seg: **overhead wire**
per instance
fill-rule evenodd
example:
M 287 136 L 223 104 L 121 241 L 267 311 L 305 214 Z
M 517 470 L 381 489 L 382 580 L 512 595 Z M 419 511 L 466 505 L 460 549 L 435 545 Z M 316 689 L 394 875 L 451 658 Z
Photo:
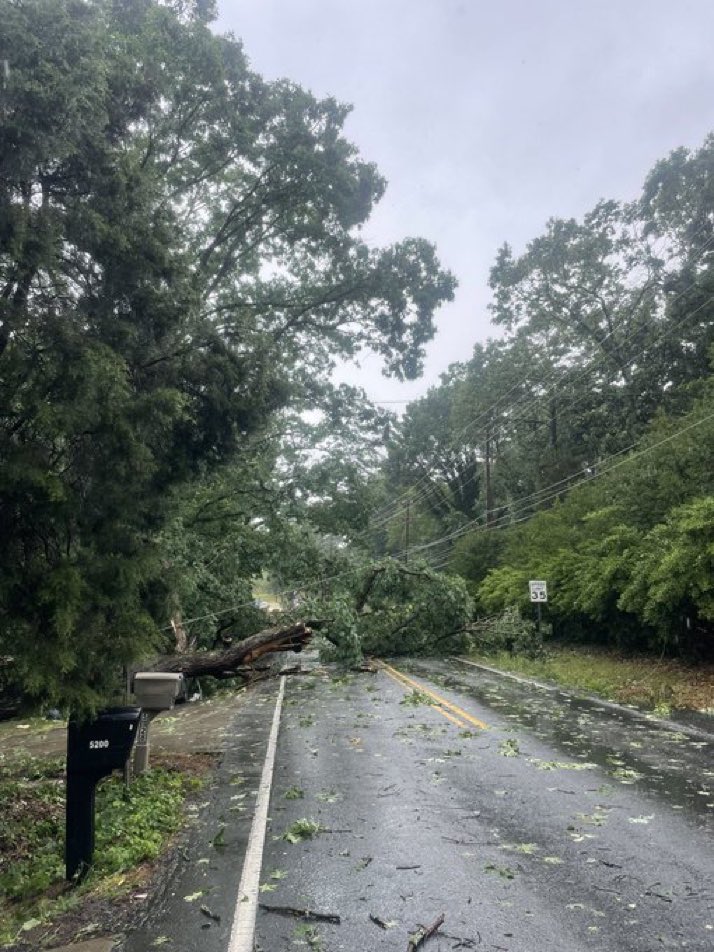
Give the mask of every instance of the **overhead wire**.
M 492 523 L 479 525 L 483 521 L 483 516 L 462 527 L 460 531 L 452 533 L 449 536 L 410 550 L 410 555 L 413 556 L 433 545 L 442 544 L 447 541 L 452 541 L 480 530 L 487 530 L 507 528 L 532 518 L 534 512 L 514 521 L 513 516 L 560 496 L 562 489 L 560 489 L 534 502 L 528 502 L 530 496 L 519 499 L 509 506 L 508 511 Z M 628 464 L 669 443 L 695 428 L 714 419 L 714 412 L 694 421 L 685 427 L 654 443 L 637 452 L 630 453 L 624 459 L 620 459 L 612 465 L 587 474 L 571 488 L 575 488 L 605 476 L 622 466 Z M 625 450 L 612 455 L 601 462 L 598 467 L 632 449 L 631 445 Z
M 577 477 L 593 468 L 589 465 L 581 470 L 565 477 L 549 486 L 541 488 L 518 502 L 534 499 L 556 487 L 560 487 L 558 494 L 563 491 L 563 487 Z M 459 536 L 462 532 L 464 527 L 462 526 L 439 538 L 422 546 L 411 546 L 410 552 L 415 553 L 421 550 L 446 542 Z M 674 329 L 714 300 L 714 295 L 711 295 L 695 309 L 687 314 L 678 322 L 667 329 L 667 333 Z M 617 457 L 632 450 L 639 441 L 633 443 L 602 461 L 598 461 L 597 465 L 601 466 L 606 461 Z M 484 514 L 466 524 L 468 526 L 480 521 L 489 514 Z M 666 336 L 665 332 L 649 344 L 648 347 L 654 345 L 661 337 Z M 642 353 L 646 353 L 648 348 L 646 348 L 634 357 L 639 357 Z
M 585 468 L 508 505 L 508 512 L 488 524 L 478 525 L 488 514 L 482 515 L 442 537 L 426 544 L 409 548 L 411 556 L 432 548 L 447 545 L 463 536 L 480 530 L 511 527 L 532 518 L 533 512 L 514 520 L 513 516 L 560 496 L 564 485 L 593 467 Z M 600 468 L 606 463 L 630 451 L 636 443 L 598 462 L 598 471 L 574 484 L 579 486 L 608 474 L 617 468 L 652 451 L 713 418 L 713 413 L 639 452 L 626 457 L 606 469 Z M 430 478 L 426 473 L 420 480 L 394 500 L 387 504 L 387 510 L 394 509 L 393 513 L 376 526 L 387 524 L 406 511 L 398 505 L 401 499 L 409 499 L 410 505 L 424 498 L 426 494 L 410 496 L 421 483 Z M 297 583 L 275 594 L 279 596 L 308 591 L 351 574 L 351 569 L 301 585 Z M 252 605 L 256 599 L 252 599 L 183 620 L 182 625 L 187 626 L 206 620 L 210 620 Z M 646 352 L 663 337 L 675 330 L 714 299 L 714 294 L 674 324 L 667 325 L 658 336 L 632 358 L 629 363 Z M 471 420 L 454 435 L 453 441 L 468 432 L 477 422 L 493 412 L 503 401 L 523 384 L 519 381 L 488 408 Z M 517 403 L 512 406 L 514 410 L 527 410 L 546 397 L 567 375 L 567 370 L 552 386 L 521 406 Z M 574 383 L 593 370 L 598 363 L 606 359 L 608 355 L 602 352 L 575 378 Z M 437 553 L 433 569 L 437 571 L 449 564 L 454 557 L 445 558 Z M 690 285 L 665 303 L 669 306 L 697 285 L 695 280 Z M 522 415 L 507 419 L 511 426 L 526 418 Z M 700 250 L 703 255 L 714 240 L 714 234 Z M 561 368 L 556 366 L 543 383 L 552 378 Z M 614 329 L 600 340 L 599 345 L 615 333 Z M 167 624 L 160 631 L 170 631 L 172 626 Z M 553 489 L 557 490 L 549 495 L 542 495 Z M 374 524 L 366 532 L 374 531 Z
M 641 350 L 632 355 L 626 366 L 631 366 L 633 362 L 643 355 L 710 303 L 714 296 L 710 296 L 696 308 L 683 316 L 680 320 L 662 327 L 662 331 Z M 510 417 L 499 425 L 494 432 L 494 437 L 504 425 L 511 427 L 527 419 L 525 412 L 549 395 L 567 376 L 567 371 L 561 378 L 539 395 L 522 406 L 514 405 L 516 412 L 521 411 L 519 415 Z M 594 370 L 597 366 L 605 361 L 607 355 L 601 354 L 579 373 L 570 383 L 576 383 Z M 373 525 L 371 528 L 379 528 L 396 518 L 403 510 L 399 510 Z M 412 506 L 424 499 L 428 494 L 428 490 L 408 497 Z M 670 306 L 675 301 L 697 285 L 695 281 L 668 302 Z M 426 474 L 410 488 L 409 492 L 413 493 L 420 483 L 429 478 Z M 477 475 L 472 475 L 461 483 L 462 488 L 474 480 Z M 577 405 L 586 398 L 582 397 L 571 406 Z M 707 243 L 714 243 L 714 235 Z M 631 335 L 627 335 L 623 340 L 628 340 Z
M 396 511 L 382 520 L 374 524 L 374 528 L 379 528 L 393 519 L 402 511 L 399 507 L 400 501 L 409 498 L 412 504 L 420 501 L 428 495 L 428 490 L 413 495 L 421 483 L 427 483 L 431 477 L 426 472 L 415 483 L 387 505 L 387 507 L 396 507 Z M 521 415 L 515 418 L 509 418 L 503 425 L 521 422 L 526 418 L 523 411 L 528 411 L 545 398 L 570 374 L 567 368 L 555 383 L 534 397 L 530 397 L 520 407 L 518 402 L 506 409 L 521 410 Z M 451 439 L 454 443 L 484 417 L 490 418 L 493 413 L 505 399 L 522 386 L 523 381 L 519 381 L 491 405 L 465 424 Z M 577 382 L 609 359 L 607 353 L 600 351 L 572 382 Z M 696 280 L 692 282 L 665 303 L 670 306 L 696 286 Z M 700 261 L 714 241 L 713 234 L 698 251 Z M 614 327 L 596 343 L 600 346 L 617 332 L 618 328 Z M 557 365 L 540 385 L 547 383 L 563 368 Z M 708 222 L 697 231 L 694 238 L 711 227 Z M 683 322 L 681 321 L 665 329 L 668 334 Z M 626 335 L 620 343 L 626 343 L 637 331 Z M 651 346 L 665 335 L 661 334 L 647 346 Z M 645 349 L 634 356 L 640 356 L 649 348 Z M 638 308 L 648 302 L 640 301 Z M 667 241 L 664 237 L 660 241 Z M 478 432 L 483 433 L 483 428 Z

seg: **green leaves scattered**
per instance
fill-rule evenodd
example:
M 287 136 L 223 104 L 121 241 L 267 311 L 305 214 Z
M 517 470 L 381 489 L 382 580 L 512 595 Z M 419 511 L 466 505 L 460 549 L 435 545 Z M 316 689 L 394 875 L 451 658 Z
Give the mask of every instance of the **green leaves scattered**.
M 400 705 L 410 707 L 417 707 L 423 705 L 434 705 L 434 700 L 428 695 L 418 689 L 413 689 L 410 694 L 405 694 L 400 703 Z
M 304 798 L 304 791 L 300 788 L 296 786 L 290 786 L 283 794 L 283 798 L 287 800 L 295 800 Z
M 339 801 L 342 799 L 342 795 L 338 791 L 333 788 L 321 791 L 316 795 L 316 799 L 322 802 L 329 803 L 334 803 Z
M 295 844 L 311 839 L 326 829 L 319 822 L 306 818 L 302 818 L 291 824 L 284 832 L 280 838 L 290 843 Z
M 627 785 L 631 785 L 641 778 L 642 774 L 633 769 L 622 766 L 618 766 L 610 772 L 610 776 L 618 780 L 622 783 Z
M 510 738 L 503 740 L 499 746 L 499 753 L 505 757 L 515 757 L 520 755 L 520 749 L 517 740 L 513 738 Z
M 301 924 L 294 927 L 292 945 L 307 946 L 315 952 L 322 952 L 323 948 L 322 940 L 317 927 L 307 924 Z
M 525 842 L 524 843 L 512 844 L 503 844 L 501 848 L 505 850 L 519 853 L 525 855 L 534 855 L 539 849 L 538 844 Z
M 528 762 L 536 766 L 539 770 L 548 771 L 559 770 L 576 771 L 582 771 L 596 769 L 597 765 L 589 762 L 575 762 L 547 761 L 537 758 L 529 758 Z
M 517 874 L 509 867 L 498 866 L 492 863 L 484 865 L 484 872 L 489 874 L 496 875 L 505 880 L 513 880 Z

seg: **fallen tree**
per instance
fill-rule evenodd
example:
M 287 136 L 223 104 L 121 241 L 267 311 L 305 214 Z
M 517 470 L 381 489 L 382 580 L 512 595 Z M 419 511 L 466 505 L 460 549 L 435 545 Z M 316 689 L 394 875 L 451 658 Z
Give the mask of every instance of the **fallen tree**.
M 425 564 L 406 564 L 387 558 L 379 562 L 360 566 L 350 573 L 342 573 L 329 588 L 323 584 L 321 594 L 305 600 L 303 608 L 323 621 L 313 624 L 325 643 L 321 649 L 322 660 L 335 660 L 351 667 L 359 664 L 365 656 L 423 655 L 462 651 L 471 644 L 470 627 L 473 605 L 462 580 L 436 572 Z
M 186 678 L 208 676 L 223 679 L 240 676 L 249 677 L 256 669 L 252 666 L 260 658 L 273 653 L 292 651 L 299 652 L 310 643 L 313 633 L 312 628 L 301 622 L 281 627 L 265 629 L 242 640 L 221 651 L 200 651 L 164 656 L 151 666 L 151 670 L 169 673 L 182 673 Z

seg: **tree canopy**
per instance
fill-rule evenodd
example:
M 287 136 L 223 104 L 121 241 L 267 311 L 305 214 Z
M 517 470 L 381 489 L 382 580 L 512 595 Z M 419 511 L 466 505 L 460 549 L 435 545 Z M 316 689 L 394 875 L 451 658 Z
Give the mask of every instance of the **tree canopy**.
M 434 335 L 434 310 L 453 294 L 454 282 L 427 241 L 414 237 L 385 248 L 368 247 L 359 232 L 386 184 L 342 134 L 348 108 L 332 99 L 319 100 L 289 81 L 268 83 L 251 70 L 239 41 L 211 31 L 212 4 L 134 0 L 0 0 L 2 58 L 7 62 L 0 123 L 0 525 L 0 654 L 10 658 L 26 692 L 74 703 L 89 703 L 110 689 L 120 664 L 161 644 L 178 598 L 183 610 L 200 610 L 230 575 L 230 594 L 250 595 L 250 579 L 264 564 L 260 537 L 281 486 L 267 484 L 276 464 L 285 414 L 330 405 L 329 371 L 336 361 L 369 349 L 381 356 L 386 373 L 407 379 L 419 373 L 424 344 Z M 229 529 L 217 552 L 210 534 L 196 531 L 217 524 L 219 512 Z
M 641 197 L 629 203 L 602 201 L 579 221 L 555 219 L 517 255 L 507 244 L 498 251 L 491 275 L 493 323 L 502 335 L 476 347 L 470 360 L 452 366 L 440 385 L 409 407 L 394 431 L 386 465 L 387 499 L 373 516 L 374 534 L 401 539 L 396 551 L 405 552 L 402 531 L 408 508 L 411 527 L 410 553 L 466 578 L 480 613 L 528 608 L 528 579 L 548 578 L 551 595 L 547 614 L 561 637 L 701 654 L 714 652 L 712 617 L 711 509 L 712 435 L 711 365 L 714 358 L 714 138 L 710 136 L 697 151 L 678 150 L 658 163 L 646 179 Z
M 217 650 L 265 625 L 254 595 L 257 579 L 293 594 L 287 600 L 328 621 L 323 634 L 340 656 L 467 645 L 473 613 L 509 610 L 525 605 L 527 578 L 547 577 L 551 586 L 550 618 L 561 636 L 703 653 L 712 649 L 712 360 L 714 356 L 714 138 L 658 161 L 633 202 L 601 201 L 581 219 L 554 219 L 519 252 L 505 243 L 490 270 L 494 335 L 398 418 L 373 406 L 361 390 L 331 380 L 337 362 L 376 353 L 387 376 L 418 377 L 438 307 L 454 295 L 455 281 L 427 240 L 411 236 L 388 247 L 371 247 L 361 233 L 387 184 L 343 134 L 349 107 L 331 98 L 319 99 L 289 81 L 268 82 L 252 70 L 239 40 L 214 32 L 211 0 L 0 0 L 0 59 L 7 64 L 0 93 L 0 676 L 32 697 L 88 708 L 112 695 L 123 665 L 175 645 Z

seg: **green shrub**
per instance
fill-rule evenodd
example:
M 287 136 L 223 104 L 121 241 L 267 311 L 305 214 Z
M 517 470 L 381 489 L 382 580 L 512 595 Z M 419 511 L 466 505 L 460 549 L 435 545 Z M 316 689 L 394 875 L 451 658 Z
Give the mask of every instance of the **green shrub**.
M 518 608 L 512 607 L 506 609 L 503 613 L 482 623 L 476 638 L 476 650 L 489 654 L 495 654 L 505 651 L 511 654 L 519 654 L 531 658 L 540 658 L 544 653 L 542 630 L 537 632 L 535 622 L 521 616 Z
M 96 806 L 96 843 L 92 879 L 130 869 L 159 855 L 168 837 L 180 827 L 183 819 L 183 804 L 187 793 L 201 782 L 174 771 L 155 769 L 138 778 L 126 792 L 120 777 L 112 777 L 98 788 Z M 0 800 L 9 803 L 15 800 L 23 809 L 7 810 L 0 819 L 0 843 L 5 854 L 12 857 L 12 862 L 0 865 L 0 911 L 4 900 L 27 900 L 39 895 L 64 876 L 64 810 L 65 788 L 59 779 L 32 780 L 24 777 L 0 782 Z

